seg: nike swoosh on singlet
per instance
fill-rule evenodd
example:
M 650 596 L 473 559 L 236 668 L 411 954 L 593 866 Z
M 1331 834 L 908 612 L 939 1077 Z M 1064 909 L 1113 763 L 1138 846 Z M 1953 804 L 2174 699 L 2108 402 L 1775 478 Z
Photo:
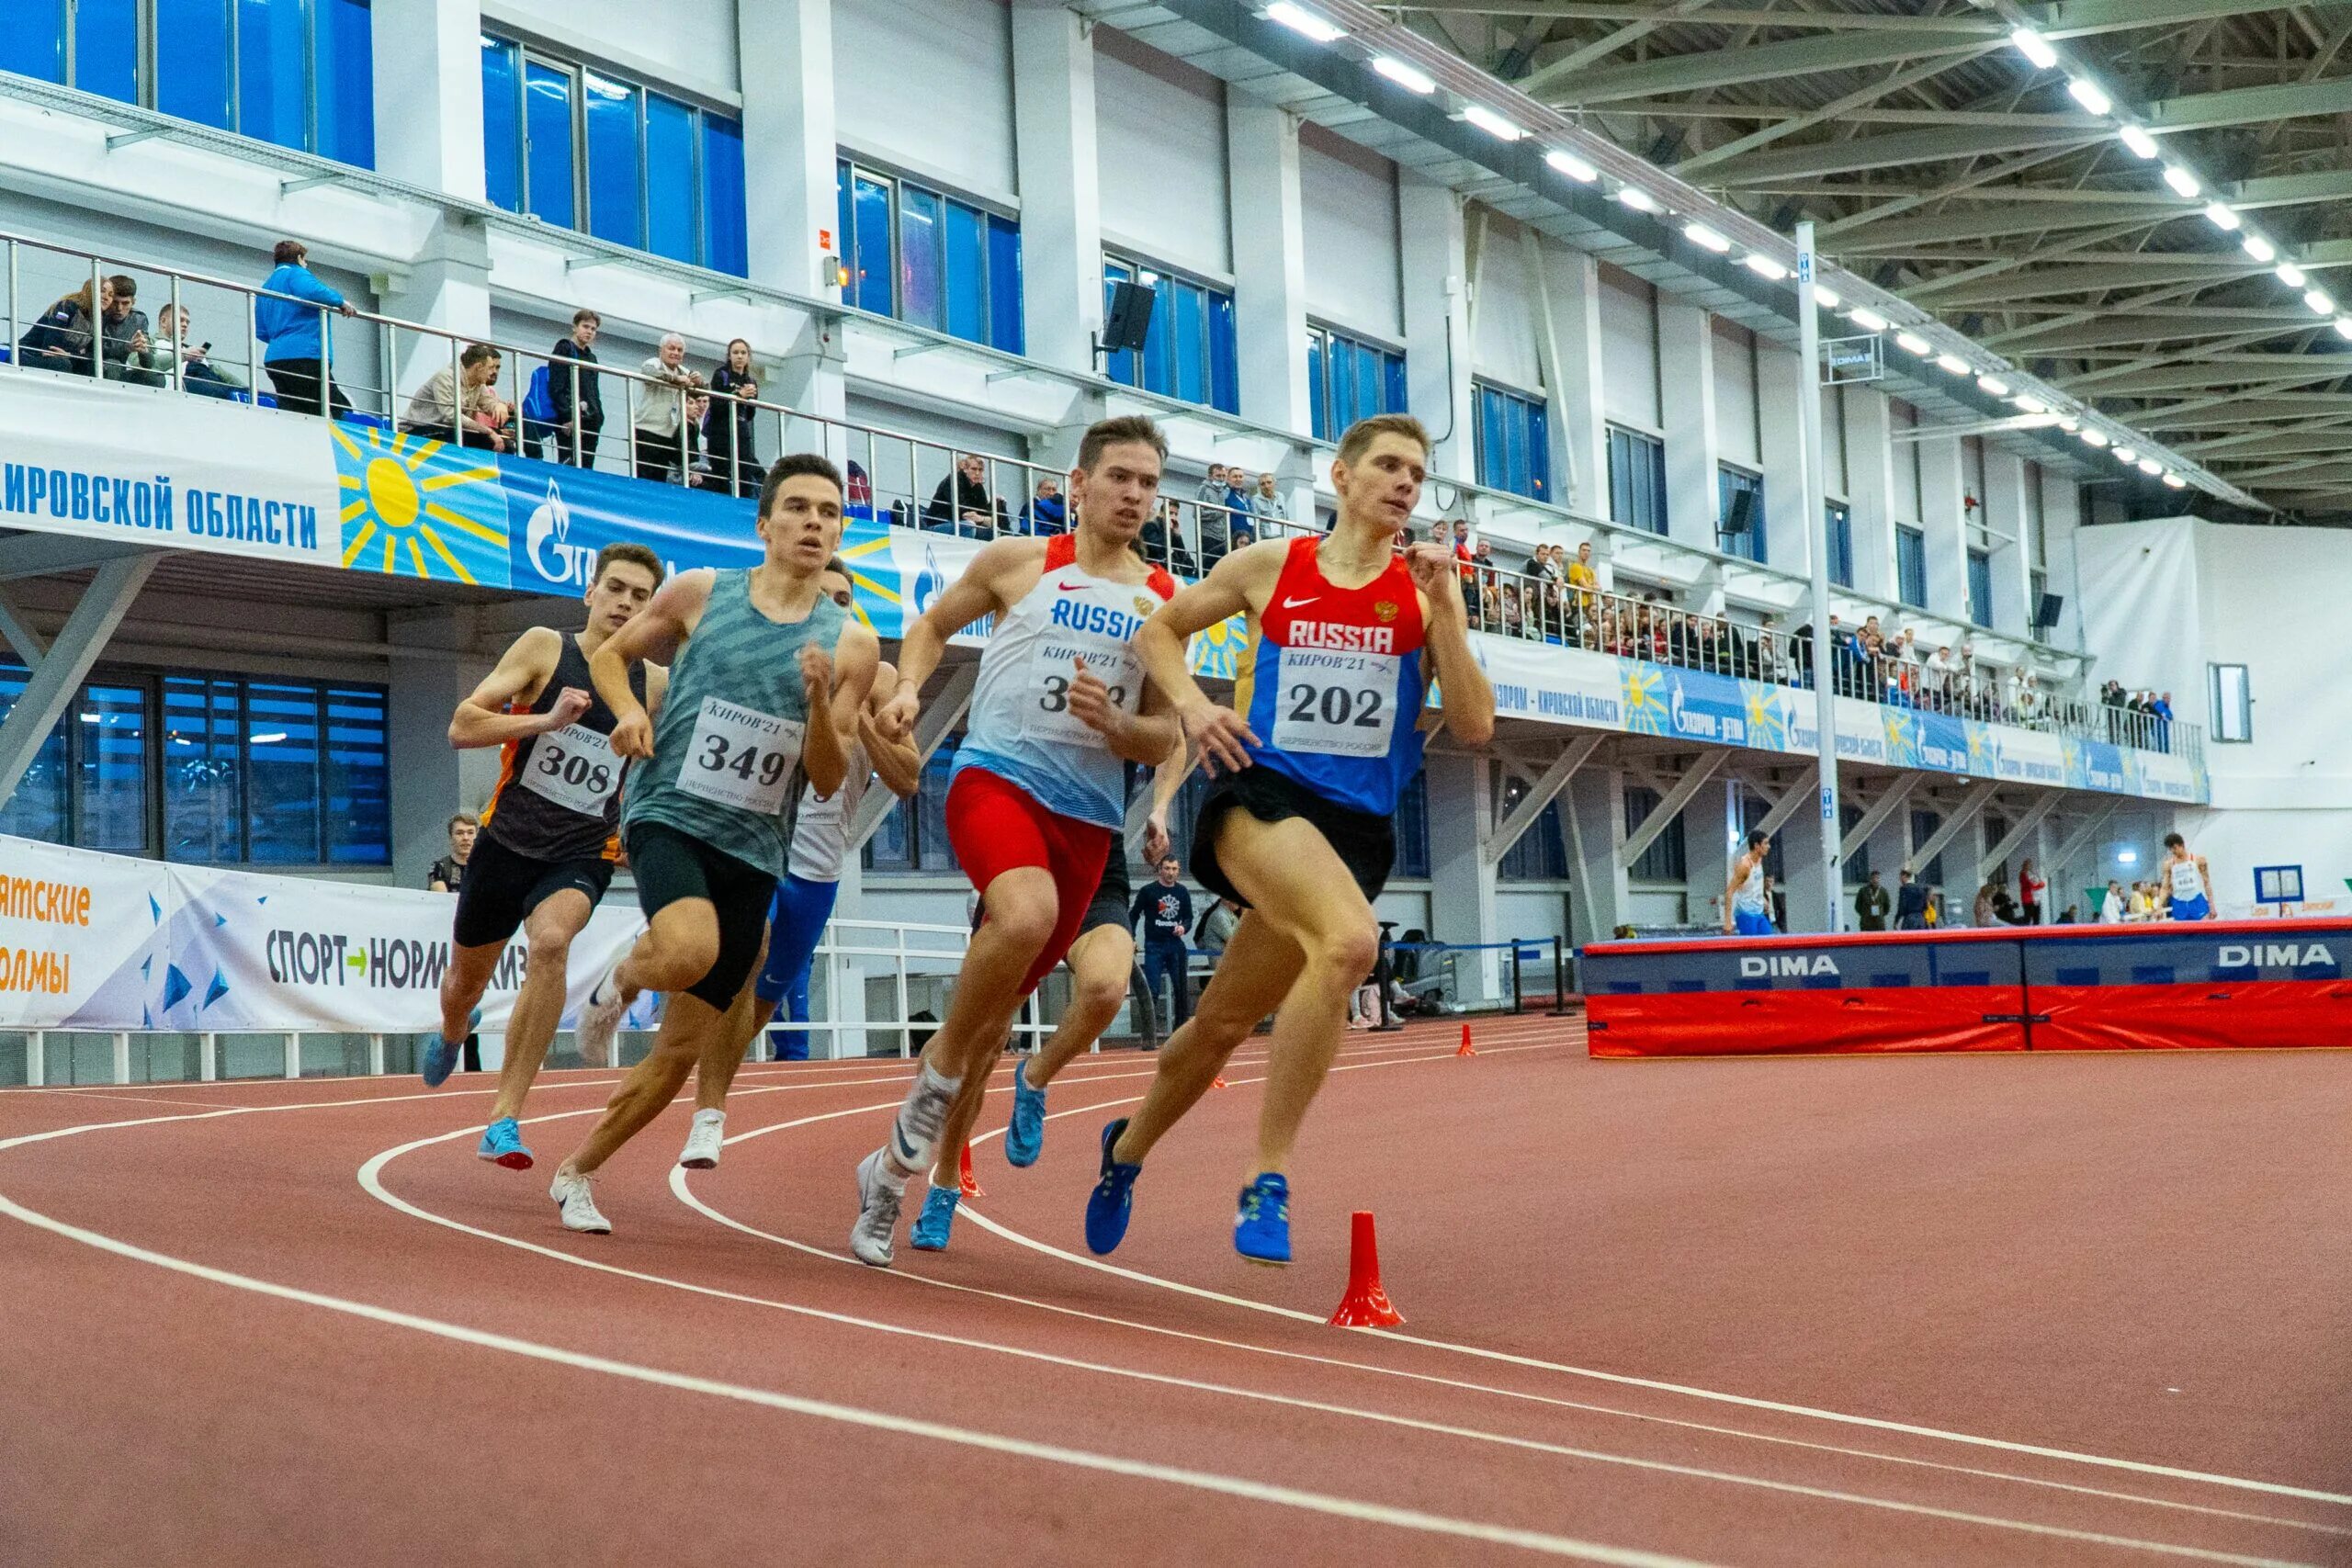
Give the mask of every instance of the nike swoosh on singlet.
M 1069 592 L 1081 591 L 1088 585 L 1084 584 L 1076 584 L 1057 583 L 1057 587 L 1058 592 Z
M 1320 596 L 1308 596 L 1305 598 L 1285 597 L 1282 604 L 1283 608 L 1292 608 L 1317 602 Z

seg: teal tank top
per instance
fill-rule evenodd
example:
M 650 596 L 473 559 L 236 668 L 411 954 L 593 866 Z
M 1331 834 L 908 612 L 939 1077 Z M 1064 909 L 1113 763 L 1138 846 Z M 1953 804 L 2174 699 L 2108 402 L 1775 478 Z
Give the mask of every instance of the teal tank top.
M 834 655 L 849 615 L 821 594 L 806 618 L 794 624 L 772 621 L 752 604 L 748 570 L 719 570 L 704 614 L 673 665 L 663 705 L 654 725 L 653 755 L 632 764 L 624 790 L 623 833 L 637 823 L 657 823 L 677 829 L 782 880 L 805 782 L 801 759 L 808 714 L 798 664 L 801 649 L 811 643 Z

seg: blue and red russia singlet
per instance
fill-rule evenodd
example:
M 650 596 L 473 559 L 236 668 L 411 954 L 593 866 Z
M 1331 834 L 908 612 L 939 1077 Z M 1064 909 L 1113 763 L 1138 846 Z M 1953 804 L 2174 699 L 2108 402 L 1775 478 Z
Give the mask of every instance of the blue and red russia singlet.
M 1123 764 L 1102 738 L 1068 711 L 1068 694 L 1079 660 L 1110 689 L 1114 704 L 1133 715 L 1140 710 L 1145 677 L 1131 640 L 1145 620 L 1175 592 L 1174 581 L 1164 569 L 1154 567 L 1144 583 L 1123 582 L 1089 572 L 1076 564 L 1077 536 L 1066 533 L 1047 539 L 1044 572 L 1035 588 L 1001 617 L 981 659 L 964 743 L 958 750 L 956 769 L 980 768 L 1015 785 L 1057 815 L 1113 829 L 1124 824 L 1125 799 Z
M 1293 539 L 1272 595 L 1257 621 L 1237 680 L 1236 705 L 1261 743 L 1249 747 L 1252 761 L 1351 810 L 1385 817 L 1395 815 L 1402 791 L 1421 768 L 1425 739 L 1418 726 L 1427 690 L 1421 659 L 1425 630 L 1415 582 L 1400 557 L 1364 587 L 1340 588 L 1325 580 L 1317 565 L 1317 536 Z

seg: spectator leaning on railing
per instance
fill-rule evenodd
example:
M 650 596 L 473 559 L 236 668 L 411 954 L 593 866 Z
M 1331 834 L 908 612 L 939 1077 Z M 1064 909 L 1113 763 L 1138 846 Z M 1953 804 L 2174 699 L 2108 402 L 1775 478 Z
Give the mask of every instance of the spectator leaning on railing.
M 701 386 L 700 377 L 684 367 L 685 339 L 673 332 L 660 339 L 657 355 L 643 361 L 639 369 L 646 380 L 637 384 L 633 420 L 637 446 L 634 468 L 639 479 L 666 482 L 674 470 L 690 479 L 684 436 L 692 415 L 691 397 Z
M 331 407 L 336 418 L 349 412 L 352 405 L 331 378 L 332 345 L 322 319 L 327 310 L 349 318 L 357 312 L 340 293 L 319 279 L 307 266 L 307 248 L 298 241 L 278 241 L 274 253 L 275 266 L 254 302 L 254 328 L 266 345 L 265 362 L 279 408 L 317 414 L 326 413 Z
M 151 345 L 149 317 L 135 307 L 137 282 L 128 275 L 117 274 L 106 279 L 107 288 L 102 303 L 104 357 L 109 368 L 105 372 L 109 378 L 122 378 L 134 362 L 141 362 Z
M 145 385 L 170 386 L 175 361 L 182 366 L 179 375 L 186 389 L 191 393 L 226 399 L 243 389 L 242 382 L 212 363 L 209 357 L 209 344 L 194 344 L 189 314 L 186 307 L 166 305 L 158 316 L 158 336 L 141 355 L 135 355 L 127 374 L 130 379 Z
M 495 346 L 477 342 L 461 351 L 457 367 L 443 366 L 413 394 L 398 425 L 402 432 L 502 452 L 510 450 L 509 409 L 492 390 L 503 363 Z
M 753 423 L 760 389 L 748 341 L 739 338 L 729 341 L 724 363 L 713 372 L 708 384 L 714 397 L 702 423 L 704 443 L 718 478 L 716 488 L 731 491 L 741 498 L 756 499 L 764 475 L 755 452 Z
M 1272 471 L 1260 473 L 1256 488 L 1250 499 L 1250 510 L 1257 519 L 1283 522 L 1289 521 L 1289 506 L 1276 490 L 1277 477 Z
M 605 414 L 601 394 L 601 375 L 585 367 L 599 364 L 592 346 L 601 330 L 601 318 L 595 311 L 582 308 L 573 313 L 571 334 L 553 344 L 548 367 L 548 396 L 555 411 L 555 438 L 561 461 L 582 468 L 594 467 Z
M 1067 531 L 1067 501 L 1059 494 L 1059 482 L 1052 474 L 1044 474 L 1037 479 L 1032 498 L 1023 507 L 1020 519 L 1023 531 L 1035 536 L 1057 535 Z
M 978 454 L 965 453 L 957 457 L 955 471 L 942 480 L 922 513 L 924 528 L 989 539 L 1007 528 L 1007 513 L 1001 500 L 993 496 L 987 483 L 987 461 Z
M 60 372 L 89 376 L 94 370 L 92 349 L 96 340 L 96 322 L 105 305 L 108 287 L 98 283 L 96 303 L 93 302 L 93 285 L 85 283 L 82 288 L 53 302 L 19 338 L 20 363 L 30 367 Z

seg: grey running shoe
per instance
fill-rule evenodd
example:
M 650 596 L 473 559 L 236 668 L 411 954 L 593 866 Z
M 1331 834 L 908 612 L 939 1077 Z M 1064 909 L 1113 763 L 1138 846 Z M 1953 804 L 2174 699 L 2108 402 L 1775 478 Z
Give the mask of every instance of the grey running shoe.
M 550 1197 L 560 1207 L 561 1222 L 565 1229 L 586 1234 L 609 1235 L 613 1227 L 594 1203 L 592 1178 L 560 1169 L 550 1187 Z
M 691 1169 L 705 1170 L 718 1168 L 722 1150 L 725 1119 L 724 1111 L 698 1110 L 694 1115 L 687 1138 L 678 1162 L 681 1167 Z
M 918 1172 L 929 1169 L 947 1116 L 956 1097 L 958 1085 L 939 1080 L 927 1066 L 921 1067 L 908 1097 L 893 1121 L 889 1152 L 904 1171 Z
M 584 1061 L 592 1066 L 615 1066 L 614 1043 L 628 1006 L 616 979 L 618 961 L 598 980 L 582 1006 L 575 1032 L 576 1043 Z
M 862 1211 L 851 1232 L 850 1247 L 860 1261 L 875 1267 L 888 1267 L 893 1260 L 895 1232 L 900 1212 L 904 1186 L 891 1187 L 883 1169 L 886 1153 L 878 1148 L 860 1163 L 855 1173 Z

